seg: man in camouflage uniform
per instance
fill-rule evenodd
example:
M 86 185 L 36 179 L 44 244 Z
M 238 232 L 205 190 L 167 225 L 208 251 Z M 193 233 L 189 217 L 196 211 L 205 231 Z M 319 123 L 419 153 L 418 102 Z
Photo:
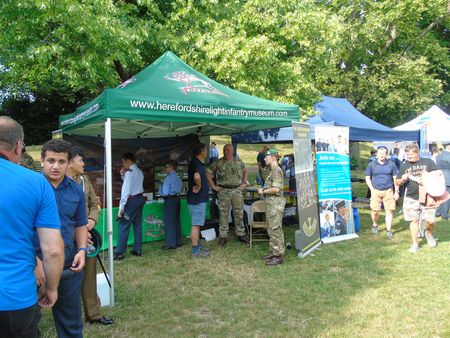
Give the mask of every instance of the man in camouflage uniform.
M 245 229 L 243 221 L 243 196 L 242 191 L 246 186 L 248 171 L 243 162 L 239 159 L 234 158 L 234 147 L 230 144 L 226 144 L 223 149 L 225 155 L 217 161 L 213 162 L 207 172 L 207 178 L 211 187 L 217 192 L 218 197 L 219 219 L 220 224 L 219 229 L 219 245 L 224 246 L 227 242 L 229 226 L 228 225 L 228 216 L 231 204 L 233 210 L 235 229 L 238 241 L 250 243 L 245 233 Z M 217 184 L 212 180 L 215 176 Z
M 271 266 L 281 264 L 283 263 L 283 255 L 285 251 L 284 239 L 284 235 L 282 227 L 282 219 L 284 211 L 285 201 L 283 197 L 283 173 L 277 162 L 278 158 L 278 152 L 276 149 L 272 148 L 267 151 L 264 159 L 268 168 L 269 168 L 268 175 L 266 176 L 265 187 L 258 189 L 258 193 L 266 196 L 266 219 L 268 227 L 267 231 L 270 239 L 269 244 L 270 252 L 261 258 L 266 261 L 266 265 Z

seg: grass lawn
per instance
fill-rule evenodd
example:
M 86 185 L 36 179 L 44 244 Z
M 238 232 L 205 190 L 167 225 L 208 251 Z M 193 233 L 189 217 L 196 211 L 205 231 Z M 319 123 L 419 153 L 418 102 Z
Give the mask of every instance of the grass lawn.
M 184 246 L 173 252 L 160 251 L 161 242 L 144 244 L 142 259 L 128 255 L 125 260 L 116 263 L 116 307 L 103 307 L 103 314 L 114 318 L 117 322 L 111 327 L 86 325 L 85 337 L 330 337 L 450 337 L 450 306 L 449 273 L 450 231 L 448 223 L 438 222 L 436 233 L 439 245 L 431 250 L 424 242 L 416 255 L 407 251 L 410 244 L 408 225 L 397 215 L 394 224 L 395 235 L 393 240 L 388 240 L 384 231 L 377 236 L 370 233 L 369 209 L 360 209 L 362 223 L 359 239 L 325 245 L 305 259 L 297 258 L 295 249 L 287 250 L 284 265 L 267 268 L 259 258 L 267 252 L 267 243 L 259 243 L 252 249 L 233 240 L 224 248 L 218 248 L 215 242 L 206 244 L 212 249 L 212 258 L 205 260 L 191 259 L 189 240 L 184 238 Z M 50 311 L 43 311 L 44 315 L 41 321 L 41 337 L 55 337 Z M 286 227 L 286 241 L 294 242 L 295 227 Z

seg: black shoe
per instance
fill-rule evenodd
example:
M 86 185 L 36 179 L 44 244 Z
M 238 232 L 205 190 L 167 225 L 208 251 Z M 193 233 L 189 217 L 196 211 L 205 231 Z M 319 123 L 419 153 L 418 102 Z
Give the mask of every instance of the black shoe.
M 224 246 L 225 246 L 227 242 L 227 238 L 221 237 L 220 236 L 218 243 L 218 245 L 223 247 Z
M 269 252 L 269 253 L 263 256 L 261 256 L 261 259 L 264 260 L 269 260 L 274 257 L 273 253 L 271 252 Z
M 114 319 L 106 317 L 102 317 L 102 318 L 95 320 L 93 320 L 89 321 L 89 324 L 95 324 L 106 325 L 110 325 L 114 323 Z
M 166 246 L 161 247 L 162 250 L 172 250 L 177 249 L 175 247 L 164 245 Z
M 118 260 L 122 260 L 126 257 L 125 256 L 124 254 L 114 254 L 113 260 L 120 261 Z
M 268 266 L 272 266 L 282 264 L 283 262 L 283 256 L 273 256 L 271 259 L 266 261 L 266 265 Z
M 142 257 L 142 253 L 141 252 L 133 251 L 135 250 L 131 251 L 131 253 L 133 256 Z
M 243 236 L 237 236 L 238 241 L 248 244 L 249 244 L 249 240 L 246 235 L 241 235 Z

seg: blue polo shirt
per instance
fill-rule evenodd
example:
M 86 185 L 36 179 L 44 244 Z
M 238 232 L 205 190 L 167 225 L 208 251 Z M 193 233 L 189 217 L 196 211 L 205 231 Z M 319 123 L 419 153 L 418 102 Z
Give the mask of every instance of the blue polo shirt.
M 380 164 L 378 160 L 375 160 L 370 162 L 366 170 L 365 175 L 371 177 L 371 181 L 374 188 L 378 190 L 385 190 L 393 188 L 394 184 L 393 177 L 397 175 L 398 169 L 392 161 L 386 160 L 384 164 Z
M 85 195 L 81 187 L 73 180 L 65 176 L 62 182 L 58 186 L 57 188 L 53 188 L 58 208 L 59 217 L 61 224 L 61 233 L 65 246 L 74 246 L 75 232 L 76 227 L 84 226 L 88 223 L 86 215 L 85 199 Z
M 35 252 L 33 241 L 36 233 L 36 227 L 60 229 L 60 224 L 54 194 L 50 185 L 42 175 L 4 159 L 0 157 L 0 171 L 1 175 L 0 188 L 0 311 L 20 310 L 34 305 L 37 301 L 36 282 L 34 274 L 34 269 L 36 265 Z

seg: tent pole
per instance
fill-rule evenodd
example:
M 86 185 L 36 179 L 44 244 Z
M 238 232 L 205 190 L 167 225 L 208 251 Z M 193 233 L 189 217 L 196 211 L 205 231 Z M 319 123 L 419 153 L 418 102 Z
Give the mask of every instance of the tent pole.
M 106 170 L 106 183 L 107 213 L 107 221 L 108 243 L 108 260 L 110 279 L 111 284 L 110 289 L 110 305 L 115 306 L 114 291 L 115 286 L 114 281 L 113 242 L 113 222 L 112 207 L 113 209 L 112 200 L 112 162 L 111 129 L 111 118 L 107 118 L 105 125 L 105 148 Z

